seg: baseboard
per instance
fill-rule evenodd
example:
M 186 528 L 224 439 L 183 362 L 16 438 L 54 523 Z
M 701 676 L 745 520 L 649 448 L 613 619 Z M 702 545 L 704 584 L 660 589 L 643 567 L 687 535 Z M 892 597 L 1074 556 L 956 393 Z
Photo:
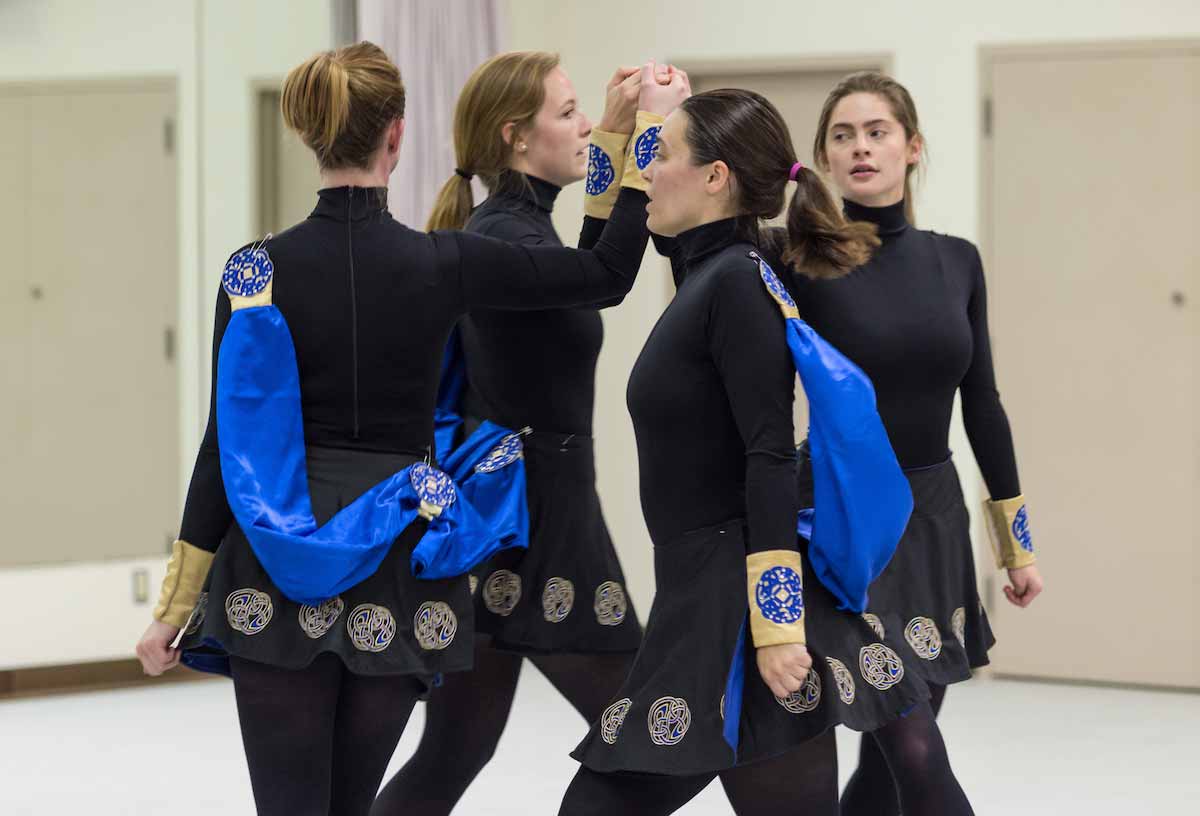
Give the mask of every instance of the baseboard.
M 204 681 L 215 676 L 179 667 L 153 679 L 145 675 L 139 662 L 135 659 L 116 660 L 0 671 L 0 700 L 81 692 L 87 691 L 139 687 L 172 683 Z

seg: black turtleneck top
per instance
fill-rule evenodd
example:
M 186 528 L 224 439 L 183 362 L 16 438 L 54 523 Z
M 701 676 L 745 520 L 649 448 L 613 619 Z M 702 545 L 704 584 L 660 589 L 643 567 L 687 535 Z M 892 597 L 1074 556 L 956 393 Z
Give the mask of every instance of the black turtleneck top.
M 623 299 L 623 294 L 606 303 L 575 308 L 561 308 L 518 313 L 484 308 L 474 309 L 459 323 L 469 385 L 467 411 L 511 428 L 531 427 L 536 430 L 591 435 L 594 406 L 596 365 L 603 339 L 603 325 L 596 306 L 614 305 Z M 472 213 L 466 231 L 528 246 L 563 246 L 550 218 L 560 188 L 540 179 L 512 174 Z M 588 250 L 596 241 L 602 221 L 587 218 L 578 246 Z
M 452 326 L 471 308 L 531 310 L 595 303 L 622 296 L 632 287 L 647 240 L 644 192 L 623 189 L 609 220 L 588 226 L 599 237 L 592 252 L 552 246 L 521 246 L 463 232 L 420 233 L 394 221 L 386 210 L 386 189 L 342 188 L 320 190 L 316 208 L 306 220 L 270 240 L 265 245 L 274 265 L 273 301 L 287 320 L 297 354 L 305 439 L 308 445 L 424 455 L 433 438 L 433 416 L 442 352 Z M 232 522 L 220 471 L 215 409 L 215 375 L 222 336 L 230 316 L 229 298 L 218 292 L 213 349 L 213 394 L 208 425 L 198 454 L 183 515 L 180 537 L 194 545 L 214 552 Z
M 738 239 L 734 219 L 706 224 L 681 234 L 675 243 L 677 292 L 651 333 L 633 369 L 626 394 L 638 448 L 642 508 L 654 544 L 669 544 L 685 532 L 744 517 L 748 525 L 747 551 L 796 549 L 796 521 L 799 504 L 795 480 L 793 409 L 795 371 L 787 344 L 784 318 L 762 282 L 755 262 L 748 257 L 754 246 Z
M 964 425 L 991 496 L 996 500 L 1016 496 L 1020 490 L 1010 427 L 996 388 L 988 331 L 985 284 L 981 259 L 975 246 L 966 240 L 914 228 L 905 218 L 903 202 L 879 209 L 845 202 L 847 218 L 877 224 L 882 245 L 868 263 L 837 280 L 814 280 L 794 275 L 795 296 L 802 319 L 868 373 L 877 391 L 878 409 L 900 463 L 906 468 L 933 465 L 949 457 L 948 438 L 955 391 L 961 391 Z

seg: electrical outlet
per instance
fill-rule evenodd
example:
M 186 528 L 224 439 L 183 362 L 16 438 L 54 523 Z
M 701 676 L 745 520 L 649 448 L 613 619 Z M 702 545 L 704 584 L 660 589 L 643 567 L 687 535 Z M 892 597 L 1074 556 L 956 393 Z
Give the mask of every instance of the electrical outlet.
M 149 577 L 148 570 L 142 568 L 134 570 L 132 574 L 132 587 L 133 603 L 141 605 L 148 603 L 149 597 Z

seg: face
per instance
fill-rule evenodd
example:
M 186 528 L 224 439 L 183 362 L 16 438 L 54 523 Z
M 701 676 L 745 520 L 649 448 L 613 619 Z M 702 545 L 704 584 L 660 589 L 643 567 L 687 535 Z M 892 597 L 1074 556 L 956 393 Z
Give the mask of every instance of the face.
M 561 187 L 585 178 L 587 172 L 589 140 L 592 124 L 579 109 L 574 88 L 562 67 L 557 67 L 546 77 L 544 102 L 531 127 L 515 134 L 514 169 L 530 174 Z
M 844 198 L 864 206 L 887 206 L 902 201 L 907 168 L 919 161 L 921 148 L 920 137 L 910 139 L 894 115 L 888 102 L 877 94 L 860 92 L 846 96 L 835 106 L 826 135 L 826 154 L 831 178 Z
M 691 151 L 686 142 L 688 115 L 677 109 L 667 117 L 658 137 L 656 156 L 642 174 L 649 183 L 647 194 L 650 200 L 647 206 L 649 231 L 659 235 L 673 237 L 684 231 L 728 215 L 730 194 L 728 167 L 721 161 L 697 166 L 693 163 Z

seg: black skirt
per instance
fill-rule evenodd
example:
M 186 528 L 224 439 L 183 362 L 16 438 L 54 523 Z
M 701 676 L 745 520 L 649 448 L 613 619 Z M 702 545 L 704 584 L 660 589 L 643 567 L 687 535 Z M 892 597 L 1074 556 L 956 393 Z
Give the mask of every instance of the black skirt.
M 234 524 L 218 549 L 199 602 L 181 642 L 184 663 L 199 670 L 227 673 L 229 655 L 292 670 L 306 668 L 320 653 L 335 653 L 352 673 L 367 675 L 412 675 L 429 686 L 439 673 L 471 669 L 473 658 L 473 611 L 466 577 L 432 581 L 416 579 L 410 569 L 410 555 L 427 527 L 419 518 L 399 535 L 374 575 L 318 606 L 302 605 L 284 596 L 265 572 L 240 528 Z M 314 516 L 322 524 L 375 484 L 417 461 L 413 456 L 310 447 L 307 458 L 309 488 Z
M 636 651 L 641 641 L 641 628 L 626 589 L 624 576 L 605 523 L 595 485 L 594 455 L 591 437 L 535 431 L 524 438 L 528 506 L 530 514 L 530 541 L 528 549 L 504 551 L 471 572 L 477 631 L 491 636 L 494 647 L 518 653 L 564 652 L 585 653 Z
M 789 751 L 840 723 L 856 730 L 874 730 L 900 716 L 929 695 L 927 685 L 908 669 L 913 659 L 899 654 L 894 645 L 882 642 L 866 619 L 837 609 L 835 597 L 816 580 L 802 548 L 807 644 L 814 665 L 801 689 L 783 700 L 775 697 L 760 676 L 747 625 L 748 607 L 743 520 L 687 533 L 669 544 L 655 547 L 656 594 L 647 625 L 645 640 L 625 685 L 571 756 L 598 772 L 627 771 L 673 775 L 709 773 L 759 761 Z M 741 659 L 744 677 L 736 752 L 724 736 L 727 682 L 735 659 Z M 746 639 L 739 657 L 737 647 L 742 633 Z

